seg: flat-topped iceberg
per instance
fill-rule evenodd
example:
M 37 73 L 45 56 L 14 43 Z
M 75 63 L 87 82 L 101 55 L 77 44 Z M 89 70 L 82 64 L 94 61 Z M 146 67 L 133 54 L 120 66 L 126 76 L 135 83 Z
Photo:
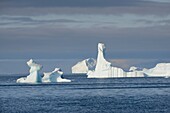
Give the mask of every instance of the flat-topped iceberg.
M 86 73 L 90 70 L 94 70 L 96 65 L 96 60 L 92 58 L 89 58 L 84 60 L 80 62 L 79 62 L 72 67 L 72 73 Z
M 133 69 L 132 67 L 133 71 L 131 72 L 126 72 L 122 69 L 117 67 L 113 67 L 112 64 L 105 59 L 105 49 L 106 49 L 104 44 L 100 43 L 98 45 L 98 50 L 97 61 L 95 69 L 91 71 L 92 70 L 88 71 L 87 76 L 88 74 L 88 78 L 112 78 L 117 77 L 115 78 L 120 77 L 142 77 L 144 76 L 142 71 L 136 71 L 133 66 Z
M 170 77 L 170 63 L 158 63 L 154 68 L 148 69 L 144 68 L 143 71 L 144 73 L 150 77 L 168 77 L 166 78 Z
M 26 77 L 24 77 L 17 79 L 17 83 L 38 83 L 42 82 L 41 76 L 40 76 L 39 72 L 42 68 L 42 66 L 41 65 L 36 63 L 31 59 L 27 62 L 27 64 L 30 68 L 29 72 L 30 74 Z
M 51 72 L 45 73 L 44 72 L 44 77 L 42 79 L 43 82 L 70 82 L 72 81 L 68 79 L 64 79 L 62 75 L 63 75 L 63 73 L 60 68 L 55 68 L 55 70 Z

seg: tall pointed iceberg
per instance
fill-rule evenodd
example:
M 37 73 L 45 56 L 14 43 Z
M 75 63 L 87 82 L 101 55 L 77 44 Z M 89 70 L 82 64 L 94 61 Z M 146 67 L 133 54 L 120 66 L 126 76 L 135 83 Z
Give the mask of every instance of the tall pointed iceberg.
M 125 75 L 125 71 L 124 73 L 123 69 L 116 67 L 112 67 L 111 63 L 106 60 L 105 57 L 105 49 L 106 51 L 105 46 L 103 43 L 99 43 L 98 46 L 98 50 L 97 61 L 96 65 L 95 70 L 91 71 L 88 71 L 87 76 L 88 74 L 88 78 L 105 78 L 120 77 L 124 77 Z
M 99 43 L 98 46 L 98 50 L 97 61 L 96 65 L 95 70 L 91 71 L 88 71 L 87 76 L 88 74 L 88 78 L 111 78 L 126 77 L 144 77 L 144 75 L 142 71 L 139 71 L 135 69 L 137 68 L 133 69 L 134 70 L 130 72 L 126 72 L 122 69 L 117 67 L 113 67 L 112 64 L 105 59 L 105 51 L 106 49 L 104 44 L 103 43 Z

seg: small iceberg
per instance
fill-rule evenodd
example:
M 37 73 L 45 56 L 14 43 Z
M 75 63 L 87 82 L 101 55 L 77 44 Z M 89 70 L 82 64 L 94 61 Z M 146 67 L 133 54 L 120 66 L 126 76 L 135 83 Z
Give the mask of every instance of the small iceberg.
M 169 78 L 169 76 L 165 76 L 164 78 Z
M 45 73 L 44 72 L 44 77 L 42 78 L 42 82 L 70 82 L 72 81 L 68 79 L 64 79 L 62 75 L 63 75 L 63 73 L 61 69 L 59 68 L 55 68 L 55 70 L 51 72 Z
M 86 74 L 88 74 L 86 73 L 90 70 L 94 70 L 96 65 L 96 60 L 93 58 L 89 58 L 84 60 L 79 62 L 72 67 L 72 73 L 77 74 L 84 74 L 82 73 Z
M 31 58 L 27 63 L 27 64 L 30 68 L 29 72 L 30 74 L 26 77 L 22 77 L 16 80 L 18 81 L 15 82 L 20 83 L 41 83 L 42 81 L 42 79 L 39 73 L 39 72 L 42 68 L 42 65 L 35 63 Z
M 27 63 L 27 64 L 30 68 L 29 72 L 30 74 L 26 77 L 22 77 L 16 80 L 18 81 L 15 82 L 20 83 L 35 83 L 50 82 L 70 82 L 72 81 L 68 79 L 64 79 L 62 75 L 63 75 L 63 73 L 60 68 L 55 68 L 55 70 L 51 72 L 47 73 L 44 73 L 44 76 L 43 79 L 39 73 L 39 72 L 42 68 L 42 65 L 35 63 L 31 58 Z

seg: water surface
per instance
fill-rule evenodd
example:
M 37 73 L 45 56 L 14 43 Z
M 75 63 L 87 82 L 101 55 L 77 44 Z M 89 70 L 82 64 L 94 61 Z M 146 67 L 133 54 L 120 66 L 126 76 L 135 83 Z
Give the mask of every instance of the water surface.
M 0 75 L 0 112 L 5 113 L 47 113 L 45 112 L 54 113 L 170 113 L 170 78 L 166 79 L 167 78 L 130 78 L 108 79 L 87 79 L 85 75 L 63 75 L 67 78 L 73 81 L 70 83 L 59 83 L 37 84 L 19 84 L 15 83 L 16 79 L 20 76 L 8 75 Z

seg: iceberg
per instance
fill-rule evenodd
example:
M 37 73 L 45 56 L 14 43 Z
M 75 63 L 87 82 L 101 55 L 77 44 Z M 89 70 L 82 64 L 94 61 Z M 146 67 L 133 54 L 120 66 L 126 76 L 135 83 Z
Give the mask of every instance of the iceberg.
M 37 83 L 42 82 L 41 79 L 42 79 L 39 73 L 39 72 L 42 68 L 42 65 L 38 64 L 36 64 L 31 58 L 27 63 L 27 64 L 30 68 L 29 72 L 30 74 L 26 77 L 24 77 L 17 79 L 17 83 Z
M 131 68 L 130 66 L 129 72 L 126 72 L 126 77 L 145 77 L 144 73 L 143 72 L 143 71 L 138 68 L 134 66 L 132 66 Z
M 94 70 L 89 70 L 87 74 L 88 76 L 88 78 L 111 78 L 126 77 L 144 77 L 144 75 L 142 71 L 138 71 L 137 72 L 136 67 L 133 67 L 129 70 L 132 70 L 132 72 L 126 72 L 122 69 L 117 67 L 113 67 L 112 64 L 105 59 L 105 51 L 106 49 L 104 44 L 103 43 L 99 43 L 98 46 L 98 50 L 97 61 L 96 66 Z
M 78 74 L 82 73 L 86 74 L 89 70 L 94 70 L 96 65 L 96 60 L 93 58 L 89 58 L 84 60 L 80 62 L 79 62 L 72 67 L 72 73 L 77 73 Z
M 67 79 L 65 79 L 62 77 L 63 73 L 60 68 L 55 68 L 55 70 L 51 72 L 45 73 L 44 72 L 44 77 L 42 79 L 43 82 L 71 82 L 71 80 Z
M 154 68 L 148 69 L 144 68 L 143 71 L 148 77 L 166 77 L 166 78 L 170 77 L 170 63 L 158 63 Z
M 88 74 L 88 78 L 105 78 L 120 77 L 124 77 L 125 75 L 125 71 L 124 73 L 123 69 L 116 67 L 112 67 L 111 63 L 106 60 L 105 57 L 105 49 L 106 51 L 105 46 L 103 43 L 99 43 L 98 46 L 98 50 L 97 61 L 95 69 L 96 70 L 88 71 L 87 76 Z
M 138 70 L 138 68 L 134 66 L 133 66 L 129 68 L 129 71 L 134 71 Z

